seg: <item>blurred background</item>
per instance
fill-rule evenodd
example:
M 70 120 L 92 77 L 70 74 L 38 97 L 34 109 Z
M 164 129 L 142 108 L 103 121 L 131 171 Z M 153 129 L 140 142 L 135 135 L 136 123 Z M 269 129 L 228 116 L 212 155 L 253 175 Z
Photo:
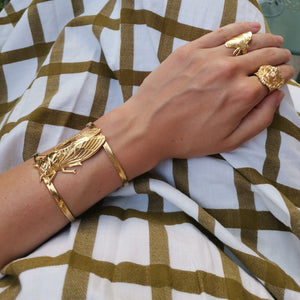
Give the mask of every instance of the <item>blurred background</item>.
M 300 0 L 258 0 L 260 6 L 269 26 L 270 31 L 275 34 L 282 35 L 284 38 L 284 42 L 283 47 L 288 48 L 293 53 L 290 63 L 294 66 L 295 70 L 295 74 L 294 79 L 300 83 Z M 8 0 L 0 0 L 0 10 L 10 1 Z
M 300 83 L 300 0 L 258 0 L 259 3 L 272 33 L 280 35 L 284 37 L 284 42 L 283 47 L 288 48 L 293 54 L 291 62 L 295 69 L 295 74 L 294 78 Z
M 3 6 L 9 2 L 9 0 L 0 0 L 0 11 L 3 7 Z

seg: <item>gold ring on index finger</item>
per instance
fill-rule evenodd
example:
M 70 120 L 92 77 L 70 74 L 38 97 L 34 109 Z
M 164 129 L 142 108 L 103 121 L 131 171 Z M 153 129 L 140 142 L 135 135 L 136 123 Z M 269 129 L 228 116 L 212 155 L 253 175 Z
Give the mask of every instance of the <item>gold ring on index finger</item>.
M 278 67 L 276 67 L 269 65 L 262 65 L 255 74 L 263 85 L 265 85 L 269 90 L 271 92 L 274 90 L 281 88 L 284 84 L 285 82 L 283 77 Z
M 241 54 L 246 54 L 249 46 L 249 44 L 252 38 L 252 32 L 250 31 L 245 33 L 244 33 L 237 36 L 229 40 L 225 43 L 225 46 L 228 48 L 235 48 L 235 49 L 232 54 L 237 56 Z

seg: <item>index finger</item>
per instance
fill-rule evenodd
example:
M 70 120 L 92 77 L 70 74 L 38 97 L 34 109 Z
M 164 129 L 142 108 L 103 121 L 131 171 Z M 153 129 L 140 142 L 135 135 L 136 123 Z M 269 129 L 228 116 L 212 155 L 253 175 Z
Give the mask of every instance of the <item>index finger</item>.
M 211 48 L 219 46 L 223 44 L 230 39 L 240 34 L 250 31 L 253 33 L 257 33 L 260 29 L 261 27 L 259 23 L 255 22 L 237 22 L 239 23 L 235 23 L 227 25 L 207 34 L 196 40 L 191 43 L 194 43 L 196 47 L 205 48 Z

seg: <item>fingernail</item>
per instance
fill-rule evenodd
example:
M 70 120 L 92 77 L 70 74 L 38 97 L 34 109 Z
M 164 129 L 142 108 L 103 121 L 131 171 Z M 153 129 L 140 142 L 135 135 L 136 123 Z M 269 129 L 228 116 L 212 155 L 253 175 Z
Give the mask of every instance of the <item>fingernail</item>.
M 278 42 L 281 44 L 282 44 L 284 40 L 282 36 L 278 35 L 276 37 Z

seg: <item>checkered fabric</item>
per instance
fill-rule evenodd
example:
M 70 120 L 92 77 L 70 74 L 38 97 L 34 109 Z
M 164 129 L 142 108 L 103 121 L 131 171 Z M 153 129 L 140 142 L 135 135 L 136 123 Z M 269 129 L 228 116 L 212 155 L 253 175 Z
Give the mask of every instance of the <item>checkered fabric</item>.
M 286 95 L 270 127 L 235 151 L 212 156 L 183 160 L 176 159 L 164 161 L 150 172 L 133 180 L 129 186 L 122 188 L 105 198 L 79 218 L 27 256 L 12 262 L 3 269 L 0 284 L 0 299 L 215 299 L 300 299 L 300 118 L 300 88 L 293 83 L 283 88 Z M 228 23 L 244 20 L 261 22 L 264 31 L 265 23 L 256 1 L 236 0 L 12 0 L 0 14 L 0 171 L 3 172 L 29 158 L 36 152 L 40 152 L 52 147 L 79 131 L 88 121 L 92 121 L 126 101 L 136 90 L 146 76 L 176 48 Z

